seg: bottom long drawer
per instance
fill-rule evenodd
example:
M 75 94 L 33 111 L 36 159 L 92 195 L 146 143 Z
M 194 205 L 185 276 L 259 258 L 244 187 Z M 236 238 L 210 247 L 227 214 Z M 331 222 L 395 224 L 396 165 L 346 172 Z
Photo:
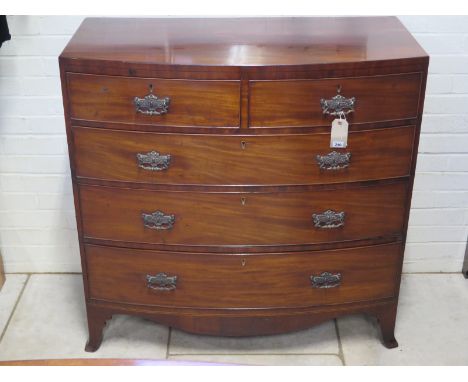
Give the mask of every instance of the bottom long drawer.
M 400 268 L 401 243 L 314 252 L 245 255 L 227 255 L 161 252 L 89 245 L 85 246 L 90 298 L 117 302 L 158 306 L 204 308 L 266 308 L 295 307 L 334 304 L 380 299 L 394 296 Z

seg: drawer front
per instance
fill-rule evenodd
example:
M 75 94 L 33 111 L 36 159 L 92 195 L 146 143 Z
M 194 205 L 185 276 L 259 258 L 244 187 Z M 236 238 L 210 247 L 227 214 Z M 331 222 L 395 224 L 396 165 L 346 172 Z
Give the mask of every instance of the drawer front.
M 148 78 L 115 77 L 98 75 L 74 74 L 69 73 L 67 77 L 71 117 L 84 120 L 108 122 L 118 122 L 134 124 L 181 126 L 220 127 L 239 127 L 240 81 L 213 81 L 179 80 Z M 151 97 L 144 98 L 151 93 L 157 99 Z M 167 96 L 167 102 L 162 103 Z M 135 97 L 140 98 L 136 102 Z
M 77 176 L 97 179 L 162 184 L 257 185 L 282 184 L 315 184 L 370 180 L 405 176 L 409 175 L 414 134 L 414 126 L 355 132 L 350 133 L 348 149 L 329 149 L 330 134 L 247 136 L 178 135 L 119 131 L 78 127 L 73 128 L 75 148 L 75 163 Z
M 355 97 L 354 111 L 347 116 L 350 123 L 380 122 L 394 120 L 416 118 L 417 114 L 421 82 L 420 72 L 411 74 L 378 76 L 370 77 L 324 79 L 318 80 L 258 81 L 250 82 L 250 127 L 282 127 L 289 126 L 296 127 L 329 125 L 335 117 L 324 114 L 320 99 L 330 100 L 337 95 L 337 89 L 341 88 L 340 95 L 348 99 Z
M 394 296 L 400 264 L 400 243 L 368 247 L 312 252 L 252 255 L 222 255 L 187 253 L 174 253 L 92 246 L 85 246 L 90 297 L 94 299 L 135 304 L 200 308 L 263 308 L 296 307 L 344 303 L 380 299 Z
M 81 185 L 79 191 L 84 234 L 88 238 L 159 244 L 207 246 L 290 245 L 364 239 L 389 235 L 399 235 L 403 227 L 407 182 L 397 183 L 350 189 L 275 193 L 225 193 L 179 192 L 137 190 Z

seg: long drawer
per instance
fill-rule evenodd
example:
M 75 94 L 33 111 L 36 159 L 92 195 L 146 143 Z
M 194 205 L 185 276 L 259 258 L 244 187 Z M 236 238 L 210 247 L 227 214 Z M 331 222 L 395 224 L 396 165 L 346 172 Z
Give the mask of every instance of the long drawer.
M 410 171 L 414 126 L 350 132 L 348 149 L 330 149 L 330 133 L 289 135 L 243 136 L 194 134 L 190 135 L 179 135 L 121 131 L 81 127 L 73 127 L 76 175 L 80 177 L 131 182 L 163 184 L 254 185 L 295 184 L 320 184 L 380 179 L 407 176 Z
M 337 78 L 313 80 L 298 80 L 254 81 L 250 83 L 249 121 L 251 127 L 315 126 L 320 125 L 329 125 L 334 117 L 326 115 L 320 100 L 330 101 L 338 95 L 345 98 L 341 104 L 346 106 L 346 101 L 354 98 L 354 112 L 349 114 L 348 118 L 351 123 L 378 122 L 416 118 L 418 110 L 421 82 L 421 73 L 416 73 L 405 74 L 350 78 Z M 333 107 L 327 111 L 334 112 Z M 350 107 L 343 110 L 349 111 Z
M 240 81 L 232 81 L 173 80 L 169 79 L 118 77 L 69 73 L 67 76 L 71 118 L 93 121 L 112 122 L 118 122 L 130 124 L 137 124 L 172 126 L 227 127 L 239 127 L 240 91 Z
M 401 234 L 403 226 L 407 186 L 406 181 L 389 184 L 371 185 L 360 188 L 291 192 L 249 193 L 169 192 L 80 185 L 79 190 L 84 236 L 88 238 L 143 243 L 205 246 L 289 245 L 346 241 Z
M 260 308 L 297 307 L 345 303 L 394 297 L 400 263 L 400 242 L 386 245 L 303 253 L 283 253 L 255 255 L 223 255 L 162 252 L 85 245 L 90 297 L 94 299 L 135 304 L 200 308 Z

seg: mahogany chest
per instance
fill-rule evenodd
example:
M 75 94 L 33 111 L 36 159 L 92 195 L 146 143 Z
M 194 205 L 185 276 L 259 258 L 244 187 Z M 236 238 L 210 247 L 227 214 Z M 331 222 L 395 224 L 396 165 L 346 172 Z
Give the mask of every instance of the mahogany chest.
M 59 58 L 89 329 L 88 352 L 99 348 L 105 323 L 114 314 L 138 315 L 188 332 L 226 336 L 264 335 L 297 330 L 349 313 L 367 313 L 379 318 L 384 346 L 395 347 L 394 329 L 429 58 L 396 17 L 352 17 L 348 18 L 147 19 L 86 18 Z M 331 147 L 331 126 L 334 119 L 348 121 L 347 147 Z

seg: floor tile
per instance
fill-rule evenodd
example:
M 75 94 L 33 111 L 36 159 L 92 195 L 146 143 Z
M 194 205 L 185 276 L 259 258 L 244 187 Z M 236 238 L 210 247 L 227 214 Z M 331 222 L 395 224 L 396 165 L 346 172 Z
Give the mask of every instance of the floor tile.
M 193 335 L 177 330 L 173 330 L 171 337 L 169 349 L 169 354 L 173 355 L 180 354 L 293 354 L 315 354 L 320 353 L 333 354 L 337 354 L 339 350 L 334 321 L 329 321 L 320 325 L 310 329 L 298 332 L 278 335 L 236 338 L 205 336 Z
M 110 358 L 135 358 L 158 359 L 165 359 L 167 352 L 168 336 L 169 330 L 168 328 L 142 318 L 129 316 L 114 316 L 104 332 L 104 338 L 100 349 L 95 353 L 94 357 Z
M 201 362 L 211 362 L 226 365 L 247 365 L 270 366 L 342 366 L 342 363 L 340 359 L 337 355 L 265 355 L 253 354 L 247 355 L 242 355 L 174 355 L 169 357 L 169 360 L 177 360 Z
M 0 291 L 0 335 L 2 334 L 9 319 L 25 283 L 27 279 L 27 275 L 19 274 L 7 274 L 6 277 L 5 283 Z
M 87 328 L 81 275 L 32 275 L 19 302 L 8 328 L 0 345 L 0 360 L 59 358 L 83 358 L 87 357 L 106 358 L 145 358 L 156 359 L 165 358 L 167 349 L 168 329 L 145 320 L 138 318 L 123 316 L 116 316 L 108 324 L 104 332 L 104 340 L 100 349 L 94 353 L 88 353 L 83 350 L 87 339 Z
M 460 274 L 414 274 L 403 275 L 395 334 L 400 347 L 393 349 L 387 349 L 381 345 L 379 328 L 375 319 L 358 316 L 346 317 L 338 320 L 339 330 L 343 348 L 345 363 L 349 365 L 468 365 L 468 281 Z

